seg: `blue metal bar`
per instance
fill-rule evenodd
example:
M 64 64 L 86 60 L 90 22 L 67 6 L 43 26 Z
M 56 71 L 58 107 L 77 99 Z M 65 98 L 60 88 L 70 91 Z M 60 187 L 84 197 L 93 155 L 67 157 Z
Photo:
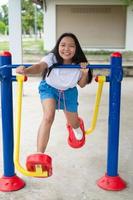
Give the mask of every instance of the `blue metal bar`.
M 106 64 L 108 65 L 104 64 L 106 65 L 102 64 L 91 64 L 86 66 L 88 67 L 86 68 L 95 69 L 111 69 L 111 65 Z M 10 65 L 4 65 L 0 68 L 6 68 L 4 67 L 11 68 L 15 68 L 21 66 L 29 67 L 33 64 L 14 64 Z M 65 65 L 67 64 L 63 65 L 65 64 L 56 66 L 56 68 L 81 68 L 80 65 L 67 65 L 69 64 Z
M 123 77 L 122 62 L 122 58 L 120 53 L 117 52 L 112 55 L 111 60 L 111 65 L 88 65 L 87 68 L 94 69 L 110 69 L 110 75 L 106 77 L 106 81 L 110 81 L 109 100 L 109 108 L 108 131 L 108 141 L 107 164 L 107 176 L 102 177 L 98 183 L 101 188 L 111 190 L 119 190 L 123 189 L 127 186 L 119 176 L 118 180 L 118 161 L 119 139 L 119 134 L 120 112 L 121 88 L 121 82 Z M 12 68 L 16 68 L 22 64 L 11 65 L 11 56 L 8 54 L 4 56 L 0 56 L 0 70 L 1 92 L 1 96 L 2 118 L 3 140 L 3 146 L 4 168 L 4 177 L 11 177 L 15 175 L 14 173 L 13 152 L 13 114 L 12 107 L 13 109 L 12 102 L 12 81 L 16 80 L 15 76 L 12 76 Z M 63 65 L 61 66 L 55 66 L 62 68 L 80 68 L 80 65 Z M 32 64 L 23 64 L 24 66 L 28 67 Z M 23 182 L 21 189 L 24 185 Z M 112 183 L 113 180 L 113 185 Z
M 120 108 L 121 90 L 121 81 L 123 76 L 122 65 L 122 59 L 121 54 L 116 55 L 114 54 L 111 58 L 111 67 L 110 82 L 109 101 L 109 111 L 108 130 L 108 148 L 107 167 L 107 175 L 110 176 L 117 176 L 118 174 L 118 158 L 119 140 L 119 132 L 120 114 Z
M 12 81 L 17 81 L 16 78 L 17 77 L 13 75 L 11 78 Z
M 4 176 L 6 177 L 10 177 L 15 175 L 14 169 L 13 156 L 13 112 L 12 107 L 13 109 L 12 94 L 12 82 L 11 78 L 12 74 L 12 69 L 10 68 L 2 68 L 1 70 L 1 66 L 6 65 L 11 65 L 11 56 L 1 56 L 0 54 L 0 67 L 1 85 L 1 99 L 2 121 L 2 125 L 3 149 L 3 153 L 4 171 Z

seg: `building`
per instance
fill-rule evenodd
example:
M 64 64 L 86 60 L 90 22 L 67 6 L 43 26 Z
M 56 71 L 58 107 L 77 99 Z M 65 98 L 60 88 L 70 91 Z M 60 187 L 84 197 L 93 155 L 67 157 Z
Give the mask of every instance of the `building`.
M 129 50 L 133 50 L 133 6 L 128 7 L 124 6 L 122 0 L 49 0 L 45 0 L 44 13 L 44 28 L 45 48 L 49 50 L 53 47 L 53 45 L 60 34 L 64 32 L 71 32 L 75 33 L 78 37 L 83 48 L 88 49 L 110 49 L 108 50 L 116 49 Z
M 45 50 L 51 50 L 53 47 L 59 35 L 64 32 L 72 32 L 76 34 L 80 41 L 81 45 L 84 49 L 91 50 L 118 50 L 133 51 L 133 6 L 125 6 L 122 0 L 32 0 L 33 2 L 38 3 L 44 6 L 44 32 Z M 20 4 L 21 0 L 9 0 L 9 22 L 10 31 L 11 49 L 16 48 L 14 43 L 16 40 L 16 34 L 20 39 L 21 31 L 21 18 L 20 13 L 21 9 Z M 18 52 L 21 51 L 20 42 L 18 42 L 17 46 Z M 14 28 L 14 19 L 16 24 L 19 26 L 15 27 Z M 15 58 L 18 58 L 17 54 Z

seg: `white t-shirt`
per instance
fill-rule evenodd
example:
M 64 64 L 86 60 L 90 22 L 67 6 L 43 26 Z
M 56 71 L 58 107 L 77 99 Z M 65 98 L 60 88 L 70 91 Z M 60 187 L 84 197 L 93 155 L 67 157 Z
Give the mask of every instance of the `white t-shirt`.
M 76 86 L 78 81 L 80 80 L 82 72 L 81 73 L 80 69 L 72 68 L 73 69 L 67 68 L 54 68 L 56 69 L 52 69 L 48 77 L 46 75 L 45 81 L 46 79 L 47 84 L 48 84 L 53 87 L 60 90 L 66 90 L 70 88 L 72 88 Z M 45 62 L 46 64 L 47 62 L 48 67 L 52 66 L 53 64 L 57 63 L 57 60 L 54 54 L 52 53 L 50 53 L 40 60 Z

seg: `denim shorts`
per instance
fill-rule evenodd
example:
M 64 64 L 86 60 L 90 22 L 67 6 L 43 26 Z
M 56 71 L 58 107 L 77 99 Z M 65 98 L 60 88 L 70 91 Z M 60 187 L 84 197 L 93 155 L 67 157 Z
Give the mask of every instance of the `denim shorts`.
M 77 112 L 78 106 L 78 92 L 77 87 L 72 88 L 65 90 L 59 90 L 47 84 L 45 80 L 42 80 L 40 83 L 39 88 L 39 92 L 41 101 L 45 100 L 46 99 L 55 99 L 56 103 L 56 109 L 67 110 L 65 111 L 72 112 Z

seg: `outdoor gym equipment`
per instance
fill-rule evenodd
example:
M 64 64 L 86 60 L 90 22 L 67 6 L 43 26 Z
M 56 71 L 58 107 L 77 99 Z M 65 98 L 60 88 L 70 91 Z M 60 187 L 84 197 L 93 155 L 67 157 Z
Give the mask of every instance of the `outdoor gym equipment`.
M 22 99 L 23 81 L 27 81 L 27 77 L 22 75 L 17 75 L 16 78 L 18 84 L 16 85 L 18 86 L 17 91 L 17 103 L 16 114 L 16 118 L 15 123 L 16 121 L 15 132 L 15 136 L 14 155 L 14 163 L 17 170 L 21 173 L 26 176 L 41 177 L 47 177 L 52 175 L 52 161 L 51 157 L 45 154 L 33 154 L 27 157 L 26 165 L 27 169 L 27 171 L 20 163 L 20 158 L 19 160 L 20 150 L 20 139 L 21 121 L 21 117 L 22 103 Z
M 21 131 L 21 118 L 22 102 L 22 98 L 23 82 L 27 80 L 27 77 L 22 75 L 18 75 L 16 76 L 17 84 L 17 104 L 15 122 L 15 133 L 14 156 L 14 163 L 17 170 L 24 175 L 28 176 L 39 177 L 48 177 L 52 175 L 52 158 L 49 156 L 45 154 L 33 154 L 27 157 L 26 165 L 27 169 L 27 170 L 19 163 L 21 163 L 19 158 L 20 158 L 20 151 Z M 91 126 L 86 132 L 86 134 L 87 134 L 91 133 L 94 129 L 95 128 L 98 114 L 99 107 L 101 96 L 102 91 L 103 83 L 106 79 L 105 76 L 98 76 L 97 78 L 96 76 L 96 81 L 100 83 L 99 84 L 96 96 L 96 100 L 94 108 L 94 112 L 93 114 Z
M 126 184 L 124 180 L 119 176 L 118 171 L 118 159 L 119 137 L 120 111 L 121 89 L 121 82 L 123 77 L 122 64 L 122 58 L 121 53 L 117 52 L 112 54 L 111 59 L 111 63 L 106 65 L 90 65 L 86 66 L 92 69 L 110 69 L 110 75 L 106 76 L 106 80 L 109 84 L 109 105 L 108 136 L 108 140 L 107 163 L 107 167 L 105 175 L 97 181 L 97 185 L 103 189 L 116 191 L 126 189 Z M 12 83 L 14 81 L 16 81 L 16 76 L 12 76 L 12 69 L 17 67 L 21 65 L 21 64 L 16 65 L 12 65 L 11 58 L 11 54 L 8 52 L 3 52 L 0 56 L 0 69 L 1 91 L 1 99 L 2 121 L 3 148 L 3 165 L 4 171 L 3 175 L 0 179 L 0 191 L 6 191 L 4 192 L 18 190 L 25 186 L 25 182 L 20 178 L 16 174 L 14 168 L 13 153 L 14 149 L 13 138 L 13 118 Z M 28 160 L 30 164 L 28 167 L 29 171 L 33 167 L 35 171 L 34 172 L 30 171 L 30 173 L 36 173 L 34 162 L 32 167 L 30 158 L 34 158 L 31 156 Z M 81 67 L 78 65 L 62 65 L 62 67 L 66 67 L 68 68 L 72 67 L 77 68 Z M 24 66 L 30 66 L 30 64 L 24 64 Z M 93 127 L 95 127 L 95 120 L 93 122 Z M 39 173 L 43 169 L 39 167 Z M 86 131 L 90 134 L 90 129 Z M 94 118 L 95 119 L 97 118 L 97 113 Z
M 106 81 L 106 77 L 104 76 L 97 76 L 95 80 L 100 84 L 98 84 L 98 88 L 97 90 L 95 103 L 93 111 L 93 115 L 92 117 L 91 124 L 90 128 L 86 130 L 86 134 L 89 134 L 93 132 L 96 126 L 97 119 L 98 115 L 99 107 L 100 104 L 102 91 L 104 82 Z

